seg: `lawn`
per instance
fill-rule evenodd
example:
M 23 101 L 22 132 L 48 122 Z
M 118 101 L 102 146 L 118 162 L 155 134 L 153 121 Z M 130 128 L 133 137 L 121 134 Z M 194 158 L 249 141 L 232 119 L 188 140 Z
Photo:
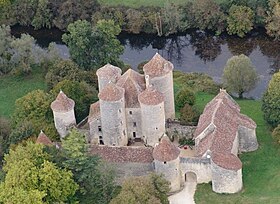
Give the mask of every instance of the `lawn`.
M 19 77 L 11 75 L 5 76 L 1 76 L 0 79 L 0 117 L 5 117 L 9 118 L 13 112 L 16 99 L 17 99 L 23 96 L 29 92 L 36 89 L 46 89 L 46 85 L 44 81 L 44 74 L 39 70 L 34 70 L 34 71 L 30 76 L 24 77 Z
M 125 6 L 133 8 L 138 8 L 143 6 L 148 7 L 163 7 L 168 0 L 159 0 L 155 1 L 151 0 L 115 0 L 99 0 L 99 1 L 102 5 L 111 6 Z M 182 4 L 187 2 L 187 0 L 173 0 L 175 1 L 170 1 L 170 2 L 178 4 Z
M 272 139 L 270 131 L 263 118 L 261 110 L 261 102 L 252 100 L 237 100 L 237 101 L 241 107 L 241 112 L 252 118 L 257 124 L 257 135 L 259 144 L 259 148 L 257 151 L 240 155 L 243 165 L 243 190 L 239 193 L 231 195 L 221 194 L 212 193 L 211 184 L 200 184 L 197 186 L 197 190 L 195 194 L 195 202 L 198 204 L 238 204 L 245 204 L 280 203 L 280 153 L 279 145 L 275 144 Z M 212 99 L 213 95 L 202 93 L 197 93 L 197 105 L 201 110 L 205 105 L 206 103 Z

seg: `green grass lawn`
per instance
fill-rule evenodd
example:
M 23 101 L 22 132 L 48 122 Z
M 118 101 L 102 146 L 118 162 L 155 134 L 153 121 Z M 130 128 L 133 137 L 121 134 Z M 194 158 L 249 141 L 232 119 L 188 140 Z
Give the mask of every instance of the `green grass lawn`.
M 151 0 L 115 0 L 99 0 L 99 1 L 102 5 L 111 6 L 125 6 L 133 8 L 138 8 L 142 6 L 149 7 L 163 7 L 168 0 L 159 0 L 155 1 Z M 187 0 L 175 0 L 170 2 L 180 4 L 187 2 Z
M 40 71 L 39 70 L 35 70 L 30 76 L 24 77 L 18 77 L 11 75 L 5 76 L 1 76 L 0 79 L 0 117 L 5 117 L 9 118 L 13 112 L 16 99 L 17 99 L 23 96 L 29 92 L 36 89 L 46 89 L 46 85 L 44 81 L 44 74 Z
M 261 204 L 273 204 L 280 203 L 280 146 L 278 145 L 272 140 L 271 133 L 263 118 L 263 115 L 261 111 L 261 102 L 253 100 L 237 100 L 237 101 L 241 107 L 241 112 L 252 118 L 257 124 L 257 135 L 259 144 L 259 148 L 257 151 L 240 155 L 243 165 L 243 190 L 239 193 L 231 195 L 221 194 L 217 194 L 212 191 L 210 184 L 198 184 L 195 196 L 195 202 L 198 204 Z M 213 95 L 202 93 L 196 93 L 197 105 L 202 110 L 205 104 L 213 98 Z

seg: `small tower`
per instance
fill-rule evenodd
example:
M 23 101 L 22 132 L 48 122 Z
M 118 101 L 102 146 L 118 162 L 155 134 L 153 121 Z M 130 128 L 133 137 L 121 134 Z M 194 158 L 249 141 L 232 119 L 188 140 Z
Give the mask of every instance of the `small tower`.
M 156 53 L 152 59 L 146 64 L 143 66 L 143 70 L 145 75 L 146 80 L 149 84 L 153 86 L 160 92 L 164 95 L 164 99 L 165 117 L 167 119 L 174 119 L 175 117 L 174 95 L 173 84 L 173 64 L 170 62 L 166 60 L 157 53 Z
M 61 90 L 56 99 L 56 100 L 51 103 L 51 108 L 53 112 L 54 118 L 55 126 L 61 138 L 64 138 L 68 133 L 68 129 L 72 126 L 76 125 L 76 120 L 75 116 L 74 111 L 75 102 L 71 99 L 66 96 Z
M 119 87 L 112 83 L 110 83 L 102 89 L 98 96 L 99 98 L 101 122 L 102 126 L 102 132 L 104 145 L 123 146 L 127 145 L 128 141 L 126 126 L 125 108 L 124 89 Z
M 141 111 L 142 125 L 142 129 L 143 139 L 147 145 L 152 146 L 153 146 L 158 143 L 160 138 L 162 137 L 165 132 L 165 123 L 164 102 L 164 96 L 159 92 L 152 87 L 148 87 L 147 89 L 140 94 L 139 93 L 138 99 L 140 103 Z
M 110 64 L 106 64 L 106 65 L 100 68 L 96 71 L 96 74 L 98 78 L 98 82 L 99 92 L 110 82 L 115 84 L 117 82 L 121 75 L 122 71 L 121 69 L 117 67 Z
M 166 136 L 163 136 L 159 144 L 155 147 L 153 151 L 153 155 L 155 167 L 155 171 L 160 174 L 163 174 L 166 179 L 171 183 L 171 192 L 173 192 L 179 190 L 181 185 L 181 179 L 180 162 L 179 157 L 180 151 L 174 144 L 170 142 L 169 138 L 165 135 Z
M 42 144 L 48 146 L 53 146 L 53 145 L 52 141 L 48 138 L 42 130 L 41 131 L 37 138 L 36 143 L 38 144 Z

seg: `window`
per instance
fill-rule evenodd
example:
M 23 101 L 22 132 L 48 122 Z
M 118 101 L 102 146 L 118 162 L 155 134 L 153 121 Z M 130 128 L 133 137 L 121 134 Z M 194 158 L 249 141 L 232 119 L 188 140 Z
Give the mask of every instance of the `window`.
M 120 124 L 123 125 L 123 123 L 124 122 L 120 121 Z
M 166 164 L 166 161 L 164 161 L 164 164 Z
M 118 113 L 121 113 L 121 109 L 117 110 L 120 112 Z
M 133 127 L 136 127 L 136 122 L 133 122 Z
M 98 126 L 98 131 L 101 132 L 102 131 L 101 126 Z
M 133 138 L 136 138 L 136 132 L 133 132 Z
M 102 136 L 98 136 L 100 137 L 98 138 L 102 140 L 104 138 Z
M 155 129 L 158 130 L 157 126 Z
M 125 130 L 123 130 L 123 134 L 125 137 L 126 134 Z
M 104 144 L 103 140 L 101 140 L 99 141 L 100 145 L 104 145 Z
M 129 111 L 129 114 L 132 115 L 132 111 Z
M 115 146 L 117 144 L 113 143 L 112 145 Z

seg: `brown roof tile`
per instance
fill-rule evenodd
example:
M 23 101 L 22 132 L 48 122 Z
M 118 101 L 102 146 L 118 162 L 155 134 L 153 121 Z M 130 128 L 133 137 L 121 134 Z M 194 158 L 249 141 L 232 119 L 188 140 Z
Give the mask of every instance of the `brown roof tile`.
M 57 97 L 56 100 L 51 103 L 51 108 L 53 111 L 60 112 L 66 112 L 70 110 L 74 109 L 75 103 L 72 99 L 68 98 L 63 92 L 64 91 L 60 91 L 60 92 Z
M 51 140 L 47 137 L 43 131 L 41 131 L 37 138 L 36 142 L 37 144 L 41 144 L 49 146 L 52 146 L 53 144 Z
M 163 102 L 164 102 L 164 97 L 162 93 L 158 92 L 155 88 L 151 87 L 148 87 L 147 89 L 140 94 L 139 94 L 138 98 L 139 102 L 147 105 L 157 105 Z
M 151 78 L 164 75 L 168 73 L 173 70 L 173 64 L 162 57 L 157 53 L 156 53 L 150 61 L 143 66 L 143 68 L 145 75 L 149 75 Z
M 106 101 L 117 101 L 124 97 L 124 89 L 115 85 L 116 84 L 110 83 L 104 87 L 98 95 L 99 99 Z
M 100 105 L 98 100 L 97 102 L 96 102 L 92 104 L 91 104 L 88 118 L 88 122 L 91 122 L 92 120 L 100 117 Z
M 131 69 L 129 69 L 121 76 L 116 85 L 125 89 L 125 97 L 126 107 L 129 108 L 133 108 L 140 107 L 139 101 L 138 100 L 138 96 L 145 88 L 145 83 L 144 76 L 138 73 Z
M 96 75 L 101 78 L 111 79 L 112 78 L 117 77 L 121 75 L 122 71 L 119 67 L 114 66 L 110 64 L 106 64 L 106 65 L 100 68 L 96 71 Z
M 241 169 L 242 167 L 242 163 L 238 157 L 232 154 L 228 154 L 217 152 L 216 152 L 211 155 L 211 157 L 212 161 L 217 165 L 223 168 L 230 170 L 234 170 L 236 171 Z
M 137 163 L 149 163 L 153 162 L 153 158 L 152 154 L 153 148 L 149 147 L 131 147 L 125 146 L 121 147 L 113 146 L 93 145 L 91 145 L 90 149 L 90 153 L 94 155 L 98 155 L 103 159 L 106 161 L 116 163 L 134 162 Z
M 174 145 L 169 139 L 167 136 L 163 136 L 160 142 L 157 146 L 154 147 L 153 153 L 153 157 L 155 160 L 162 161 L 162 162 L 175 160 L 179 156 L 180 152 L 179 148 Z

